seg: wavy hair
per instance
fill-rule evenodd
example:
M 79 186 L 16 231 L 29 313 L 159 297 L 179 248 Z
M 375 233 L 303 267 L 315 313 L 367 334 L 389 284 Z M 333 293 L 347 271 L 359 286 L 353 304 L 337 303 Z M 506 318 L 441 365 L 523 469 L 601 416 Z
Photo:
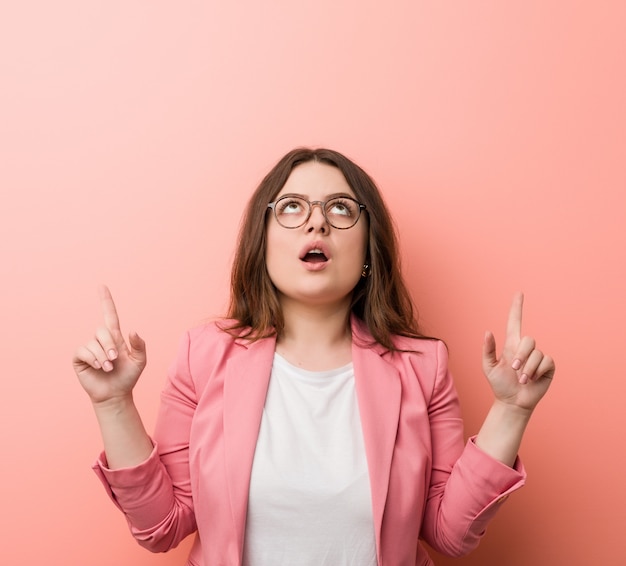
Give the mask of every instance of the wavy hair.
M 243 217 L 231 275 L 231 290 L 228 317 L 231 323 L 223 329 L 239 337 L 254 340 L 276 334 L 280 336 L 284 327 L 284 320 L 277 293 L 266 268 L 266 226 L 268 215 L 268 203 L 273 201 L 285 184 L 293 169 L 303 163 L 313 161 L 330 165 L 340 170 L 360 203 L 366 205 L 369 227 L 366 263 L 370 266 L 368 275 L 361 278 L 352 293 L 351 313 L 362 320 L 375 340 L 392 351 L 396 350 L 393 339 L 394 335 L 416 338 L 426 338 L 419 330 L 414 306 L 401 274 L 397 237 L 390 214 L 374 181 L 362 168 L 340 153 L 329 149 L 296 148 L 282 157 L 261 182 L 250 199 Z

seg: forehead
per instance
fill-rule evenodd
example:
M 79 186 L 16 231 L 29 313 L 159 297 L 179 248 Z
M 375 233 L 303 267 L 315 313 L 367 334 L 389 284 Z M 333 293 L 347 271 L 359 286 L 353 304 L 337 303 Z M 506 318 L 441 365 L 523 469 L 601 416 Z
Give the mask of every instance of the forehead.
M 293 193 L 305 196 L 310 199 L 321 199 L 332 194 L 346 194 L 354 197 L 355 195 L 346 180 L 340 169 L 334 166 L 328 164 L 311 161 L 296 166 L 292 171 L 285 184 L 277 196 L 289 193 Z

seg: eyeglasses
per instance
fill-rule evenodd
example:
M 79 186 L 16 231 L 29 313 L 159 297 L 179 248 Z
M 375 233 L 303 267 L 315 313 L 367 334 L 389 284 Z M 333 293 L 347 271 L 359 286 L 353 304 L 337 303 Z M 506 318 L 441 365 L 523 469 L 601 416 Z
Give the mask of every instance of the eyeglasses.
M 366 209 L 366 206 L 347 196 L 334 197 L 324 201 L 309 201 L 301 197 L 285 195 L 274 202 L 268 203 L 268 208 L 272 209 L 279 224 L 288 229 L 293 229 L 303 226 L 311 216 L 314 205 L 319 205 L 324 216 L 329 225 L 340 230 L 348 229 L 354 226 L 360 218 L 361 211 Z

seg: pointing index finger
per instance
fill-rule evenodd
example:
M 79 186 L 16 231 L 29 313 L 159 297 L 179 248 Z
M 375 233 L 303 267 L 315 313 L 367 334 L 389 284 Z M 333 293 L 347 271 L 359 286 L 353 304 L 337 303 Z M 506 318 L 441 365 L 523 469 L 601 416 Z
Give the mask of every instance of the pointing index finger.
M 115 330 L 120 331 L 119 319 L 112 296 L 107 286 L 102 285 L 99 290 L 105 325 L 109 330 Z
M 507 338 L 511 338 L 517 340 L 521 339 L 522 316 L 524 296 L 522 292 L 519 292 L 515 294 L 510 310 L 507 325 Z

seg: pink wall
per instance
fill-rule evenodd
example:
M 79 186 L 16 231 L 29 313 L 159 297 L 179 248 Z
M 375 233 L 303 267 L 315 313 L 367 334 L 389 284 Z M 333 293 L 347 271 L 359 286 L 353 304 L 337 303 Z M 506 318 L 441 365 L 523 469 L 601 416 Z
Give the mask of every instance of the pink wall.
M 439 2 L 334 0 L 230 3 L 62 0 L 4 3 L 0 11 L 0 282 L 2 391 L 1 398 L 0 564 L 181 565 L 186 548 L 158 557 L 137 547 L 88 467 L 101 446 L 95 420 L 69 365 L 74 346 L 89 337 L 99 317 L 96 288 L 103 281 L 112 287 L 125 327 L 138 329 L 148 341 L 150 364 L 136 392 L 149 428 L 153 426 L 159 391 L 181 331 L 224 309 L 230 260 L 242 204 L 262 175 L 284 151 L 301 144 L 333 146 L 358 160 L 379 182 L 396 217 L 403 244 L 405 269 L 428 331 L 447 339 L 469 432 L 477 428 L 491 397 L 480 370 L 480 345 L 485 328 L 502 331 L 510 297 L 517 288 L 527 292 L 526 327 L 557 360 L 557 379 L 530 427 L 521 452 L 529 472 L 528 486 L 510 499 L 476 554 L 461 560 L 439 559 L 438 565 L 621 565 L 626 552 L 625 415 L 626 380 L 620 359 L 626 343 L 624 281 L 626 262 L 626 9 L 621 1 Z

